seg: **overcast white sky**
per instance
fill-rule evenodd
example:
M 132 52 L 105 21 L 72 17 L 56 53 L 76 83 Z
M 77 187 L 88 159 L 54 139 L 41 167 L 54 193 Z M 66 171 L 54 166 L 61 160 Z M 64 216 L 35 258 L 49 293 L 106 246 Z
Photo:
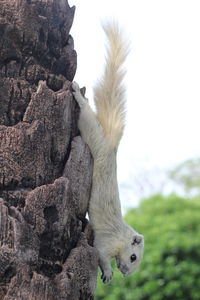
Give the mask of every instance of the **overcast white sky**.
M 76 50 L 78 54 L 78 66 L 75 80 L 87 88 L 87 96 L 92 99 L 92 87 L 101 73 L 104 60 L 104 37 L 101 27 L 101 21 L 107 18 L 115 18 L 122 24 L 131 43 L 131 51 L 127 63 L 126 85 L 127 89 L 127 119 L 125 133 L 120 146 L 118 158 L 118 175 L 120 186 L 120 190 L 123 206 L 133 206 L 137 201 L 137 196 L 134 190 L 134 186 L 141 183 L 143 177 L 156 187 L 163 179 L 160 170 L 165 170 L 186 159 L 200 155 L 200 143 L 199 139 L 200 123 L 200 0 L 90 0 L 70 0 L 68 4 L 76 6 L 76 13 L 71 33 L 74 39 Z M 143 174 L 147 171 L 147 175 Z

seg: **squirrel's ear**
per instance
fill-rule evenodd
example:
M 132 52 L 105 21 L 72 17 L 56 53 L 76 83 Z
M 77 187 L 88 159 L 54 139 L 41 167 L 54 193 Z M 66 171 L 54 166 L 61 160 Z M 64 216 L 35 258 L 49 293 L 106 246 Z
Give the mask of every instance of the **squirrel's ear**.
M 137 234 L 133 236 L 133 240 L 132 245 L 140 244 L 143 240 L 143 236 L 138 234 Z

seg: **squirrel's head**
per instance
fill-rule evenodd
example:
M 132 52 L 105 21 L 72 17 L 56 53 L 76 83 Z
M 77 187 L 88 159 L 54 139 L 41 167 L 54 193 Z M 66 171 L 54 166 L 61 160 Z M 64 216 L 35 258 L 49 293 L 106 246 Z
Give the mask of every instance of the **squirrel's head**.
M 120 249 L 119 253 L 116 257 L 116 263 L 118 268 L 122 273 L 125 277 L 126 276 L 134 272 L 141 260 L 143 255 L 144 244 L 144 240 L 143 236 L 134 231 L 133 229 L 128 226 L 127 227 L 126 232 L 124 236 L 124 241 L 123 245 Z

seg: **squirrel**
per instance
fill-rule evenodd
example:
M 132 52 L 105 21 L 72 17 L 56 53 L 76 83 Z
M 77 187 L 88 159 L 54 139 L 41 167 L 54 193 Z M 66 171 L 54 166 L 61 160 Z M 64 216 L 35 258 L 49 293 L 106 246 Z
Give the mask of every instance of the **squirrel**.
M 89 147 L 94 160 L 91 195 L 88 212 L 90 222 L 94 231 L 94 247 L 98 248 L 99 256 L 99 266 L 102 272 L 101 278 L 105 284 L 109 283 L 112 278 L 111 258 L 116 258 L 116 265 L 123 275 L 126 276 L 134 272 L 136 268 L 139 264 L 143 256 L 144 240 L 143 236 L 137 232 L 123 221 L 117 181 L 117 173 L 116 158 L 118 146 L 122 136 L 125 124 L 125 89 L 123 85 L 123 80 L 125 72 L 121 69 L 128 53 L 128 45 L 123 37 L 123 33 L 116 21 L 104 23 L 103 27 L 108 41 L 106 50 L 106 64 L 102 77 L 94 88 L 94 97 L 96 109 L 96 113 L 91 109 L 86 98 L 81 94 L 79 86 L 76 82 L 72 83 L 73 94 L 80 108 L 80 113 L 78 123 L 79 130 L 84 141 Z

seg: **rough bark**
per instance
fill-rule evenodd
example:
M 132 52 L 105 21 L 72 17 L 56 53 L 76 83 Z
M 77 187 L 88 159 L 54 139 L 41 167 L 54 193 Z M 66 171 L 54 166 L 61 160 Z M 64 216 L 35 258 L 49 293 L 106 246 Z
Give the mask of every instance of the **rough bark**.
M 92 170 L 92 160 L 88 148 L 83 142 L 79 135 L 77 127 L 78 107 L 72 96 L 70 85 L 76 70 L 76 53 L 74 49 L 73 40 L 69 33 L 74 17 L 74 7 L 70 8 L 66 0 L 0 0 L 0 300 L 36 299 L 46 300 L 68 299 L 72 300 L 93 299 L 96 281 L 98 256 L 96 250 L 92 246 L 92 231 L 85 217 L 90 194 Z

